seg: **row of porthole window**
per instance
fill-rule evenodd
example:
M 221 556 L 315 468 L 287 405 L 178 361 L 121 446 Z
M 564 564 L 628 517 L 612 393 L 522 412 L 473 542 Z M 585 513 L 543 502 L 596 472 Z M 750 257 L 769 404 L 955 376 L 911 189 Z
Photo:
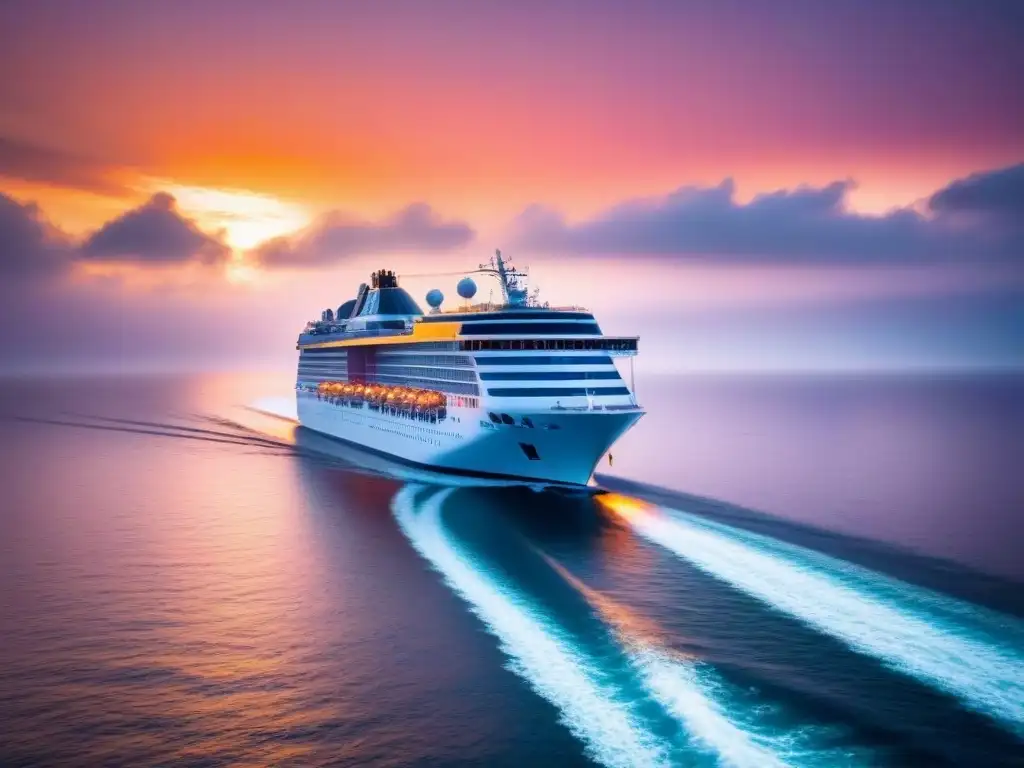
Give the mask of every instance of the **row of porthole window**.
M 405 365 L 387 363 L 376 365 L 374 373 L 379 376 L 399 376 L 420 379 L 430 379 L 446 381 L 453 381 L 476 382 L 476 374 L 472 369 Z
M 377 425 L 370 425 L 370 427 L 376 429 L 405 437 L 415 437 L 418 439 L 424 439 L 415 435 L 410 435 L 399 430 Z M 440 434 L 458 439 L 464 439 L 461 434 L 454 432 L 445 432 Z M 440 445 L 439 441 L 437 444 Z
M 428 430 L 431 432 L 438 434 L 454 435 L 457 433 L 442 432 L 436 429 L 430 429 L 415 423 L 410 423 L 401 425 L 421 430 Z M 433 424 L 437 422 L 431 421 L 429 419 L 425 419 L 423 422 Z
M 401 344 L 402 351 L 437 351 L 446 352 L 458 350 L 459 346 L 458 342 L 454 341 L 429 341 L 425 342 L 410 342 Z M 302 354 L 307 355 L 328 355 L 335 354 L 340 350 L 336 347 L 323 347 L 319 348 L 302 348 Z M 350 351 L 346 349 L 345 352 Z
M 430 431 L 437 434 L 442 434 L 460 437 L 457 433 L 445 432 L 441 432 L 435 429 Z M 415 423 L 410 423 L 408 426 L 422 430 L 428 429 Z M 371 428 L 383 429 L 385 428 L 370 424 Z M 398 431 L 388 429 L 387 431 L 395 431 L 396 434 L 406 434 Z M 360 418 L 359 422 L 365 424 L 365 420 Z M 432 424 L 437 422 L 427 420 L 423 420 Z M 362 416 L 365 414 L 352 414 L 355 415 Z M 459 419 L 453 419 L 457 421 Z
M 431 445 L 440 446 L 441 442 L 434 438 L 430 438 L 420 435 L 410 435 L 404 434 L 396 430 L 387 429 L 387 428 L 375 425 L 371 425 L 371 428 L 393 433 L 408 438 L 414 438 L 420 441 Z
M 456 432 L 446 432 L 435 429 L 430 429 L 414 423 L 407 424 L 402 424 L 402 426 L 406 426 L 411 428 L 428 431 L 437 434 L 449 436 L 461 439 L 462 435 Z M 400 431 L 377 426 L 371 424 L 370 426 L 374 428 L 383 429 L 387 431 L 405 435 L 406 433 Z
M 519 340 L 503 339 L 463 340 L 458 342 L 462 351 L 515 350 L 595 350 L 637 351 L 637 339 L 597 338 L 586 339 L 527 339 Z
M 376 363 L 380 365 L 390 364 L 407 365 L 438 366 L 448 368 L 452 367 L 471 368 L 473 363 L 470 357 L 462 355 L 434 355 L 399 352 L 391 353 L 382 353 L 378 352 L 375 357 Z

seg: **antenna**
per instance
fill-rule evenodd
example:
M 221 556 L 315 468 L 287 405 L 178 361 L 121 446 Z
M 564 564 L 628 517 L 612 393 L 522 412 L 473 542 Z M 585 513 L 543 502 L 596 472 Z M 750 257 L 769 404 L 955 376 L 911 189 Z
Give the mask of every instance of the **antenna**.
M 488 262 L 480 264 L 477 269 L 466 272 L 443 272 L 399 275 L 395 277 L 409 278 L 440 277 L 481 273 L 493 275 L 498 278 L 505 305 L 518 306 L 533 306 L 538 304 L 538 290 L 528 291 L 526 284 L 529 269 L 519 270 L 504 258 L 500 250 L 496 248 L 494 256 Z
M 480 264 L 477 271 L 492 274 L 498 277 L 504 301 L 508 305 L 522 305 L 528 303 L 528 295 L 524 284 L 519 281 L 527 277 L 527 272 L 517 270 L 511 263 L 507 263 L 502 256 L 501 251 L 496 249 L 495 254 L 489 263 Z

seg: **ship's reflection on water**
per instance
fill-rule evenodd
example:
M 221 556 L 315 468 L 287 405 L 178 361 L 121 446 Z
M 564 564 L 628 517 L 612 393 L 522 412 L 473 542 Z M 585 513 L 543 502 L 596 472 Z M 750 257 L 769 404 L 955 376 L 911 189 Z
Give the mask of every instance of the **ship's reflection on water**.
M 390 764 L 585 765 L 996 765 L 1020 762 L 1024 665 L 1022 611 L 988 578 L 960 570 L 951 584 L 949 565 L 782 521 L 715 501 L 602 478 L 599 486 L 572 492 L 483 481 L 407 467 L 299 428 L 285 410 L 180 408 L 172 419 L 163 408 L 102 391 L 64 410 L 47 403 L 0 422 L 9 446 L 9 512 L 0 518 L 0 575 L 9 587 L 0 642 L 0 763 L 83 765 L 205 764 L 386 765 Z M 62 486 L 45 482 L 36 459 L 44 454 L 62 466 Z

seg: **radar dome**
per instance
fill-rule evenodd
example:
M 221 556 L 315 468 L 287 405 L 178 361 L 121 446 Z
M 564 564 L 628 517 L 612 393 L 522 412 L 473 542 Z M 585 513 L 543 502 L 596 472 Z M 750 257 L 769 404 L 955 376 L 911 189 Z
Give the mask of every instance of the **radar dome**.
M 459 281 L 457 288 L 457 292 L 459 296 L 467 300 L 472 299 L 475 295 L 477 290 L 477 286 L 474 280 L 468 277 L 466 277 Z
M 443 293 L 437 289 L 431 289 L 426 295 L 426 301 L 430 307 L 436 310 L 440 307 L 444 299 Z

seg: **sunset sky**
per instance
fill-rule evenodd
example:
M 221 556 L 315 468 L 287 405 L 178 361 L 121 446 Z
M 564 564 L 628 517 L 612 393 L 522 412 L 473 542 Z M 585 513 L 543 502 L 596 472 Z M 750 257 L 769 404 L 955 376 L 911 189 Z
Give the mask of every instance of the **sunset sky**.
M 4 369 L 290 366 L 298 329 L 324 307 L 341 304 L 378 264 L 406 273 L 449 272 L 476 265 L 499 246 L 530 271 L 545 300 L 592 307 L 608 333 L 639 333 L 648 370 L 949 368 L 1024 366 L 1024 3 L 949 0 L 469 2 L 185 0 L 0 3 L 0 355 Z M 404 281 L 417 300 L 435 284 L 452 297 L 457 276 Z

